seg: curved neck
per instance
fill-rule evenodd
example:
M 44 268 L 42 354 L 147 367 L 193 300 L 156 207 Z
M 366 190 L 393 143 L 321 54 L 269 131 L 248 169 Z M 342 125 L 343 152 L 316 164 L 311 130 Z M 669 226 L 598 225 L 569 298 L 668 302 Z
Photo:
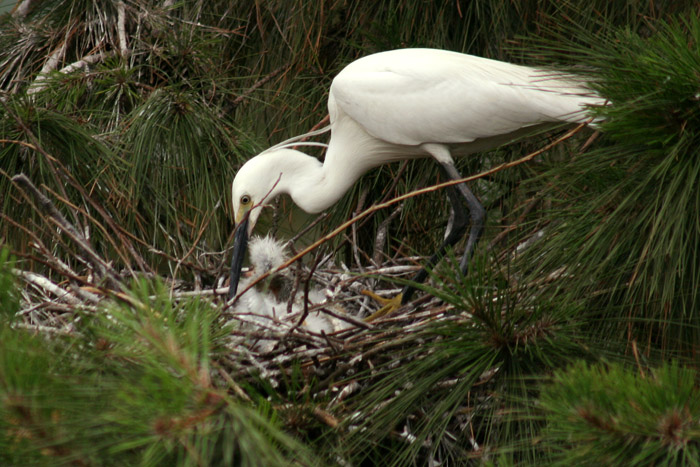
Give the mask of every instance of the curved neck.
M 315 158 L 295 150 L 285 150 L 273 163 L 274 171 L 281 173 L 277 186 L 273 191 L 273 195 L 286 192 L 300 208 L 309 213 L 317 213 L 329 207 L 339 200 L 350 188 L 360 176 L 371 167 L 363 167 L 352 163 L 354 158 L 340 157 L 327 157 L 326 162 L 322 163 Z

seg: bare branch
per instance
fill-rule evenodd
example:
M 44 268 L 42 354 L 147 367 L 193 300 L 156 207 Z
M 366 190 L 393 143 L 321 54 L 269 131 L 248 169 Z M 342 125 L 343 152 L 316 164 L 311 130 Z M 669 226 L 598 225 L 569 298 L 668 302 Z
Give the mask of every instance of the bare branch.
M 45 277 L 35 273 L 27 271 L 14 269 L 13 273 L 20 277 L 27 282 L 33 284 L 39 288 L 49 292 L 55 296 L 60 301 L 64 301 L 70 304 L 77 305 L 82 304 L 81 300 L 68 291 L 63 289 Z
M 375 241 L 373 256 L 373 260 L 374 264 L 380 264 L 383 253 L 384 247 L 386 243 L 388 234 L 388 228 L 393 219 L 401 212 L 403 204 L 396 207 L 389 216 L 381 222 L 377 230 Z
M 109 280 L 115 284 L 119 282 L 116 275 L 109 264 L 108 264 L 97 254 L 89 243 L 79 231 L 64 217 L 47 197 L 43 195 L 33 183 L 23 174 L 12 176 L 12 181 L 18 184 L 36 200 L 40 210 L 49 216 L 57 226 L 67 234 L 79 247 L 87 255 L 87 260 L 93 267 L 96 273 L 101 277 Z
M 57 52 L 63 52 L 65 49 L 60 49 L 50 57 L 35 80 L 30 86 L 26 93 L 29 95 L 33 95 L 47 88 L 45 82 L 49 73 L 57 68 L 59 59 L 53 59 Z M 107 58 L 115 55 L 114 51 L 108 52 L 100 52 L 83 57 L 82 59 L 72 63 L 57 71 L 62 74 L 67 74 L 77 70 L 83 69 Z
M 109 52 L 101 52 L 85 56 L 80 60 L 70 64 L 63 68 L 59 70 L 59 72 L 65 74 L 81 69 L 85 68 L 89 65 L 92 65 L 100 61 L 115 55 L 114 50 Z
M 45 62 L 36 79 L 28 88 L 27 93 L 30 96 L 43 90 L 47 85 L 43 82 L 46 80 L 49 73 L 56 70 L 60 62 L 64 57 L 67 45 L 67 42 L 64 41 L 59 48 L 54 51 Z
M 287 63 L 274 70 L 256 82 L 248 89 L 231 103 L 234 108 L 241 104 L 244 100 L 256 90 L 268 82 L 273 78 L 284 71 L 286 71 L 291 65 L 291 63 Z
M 24 0 L 16 6 L 12 14 L 15 19 L 24 19 L 27 15 L 34 1 L 35 0 Z
M 127 43 L 125 22 L 126 16 L 125 9 L 125 5 L 123 1 L 119 1 L 117 5 L 118 17 L 118 34 L 119 42 L 120 54 L 124 57 L 128 55 L 129 51 Z

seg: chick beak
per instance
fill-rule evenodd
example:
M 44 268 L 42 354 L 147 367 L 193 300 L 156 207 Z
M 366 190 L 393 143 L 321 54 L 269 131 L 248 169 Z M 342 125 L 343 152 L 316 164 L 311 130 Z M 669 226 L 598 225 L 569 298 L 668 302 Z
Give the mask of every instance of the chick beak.
M 234 238 L 234 243 L 233 254 L 231 264 L 229 291 L 228 300 L 230 301 L 236 294 L 239 281 L 241 275 L 241 271 L 243 259 L 247 246 L 249 236 L 248 231 L 249 217 L 247 214 L 238 225 Z

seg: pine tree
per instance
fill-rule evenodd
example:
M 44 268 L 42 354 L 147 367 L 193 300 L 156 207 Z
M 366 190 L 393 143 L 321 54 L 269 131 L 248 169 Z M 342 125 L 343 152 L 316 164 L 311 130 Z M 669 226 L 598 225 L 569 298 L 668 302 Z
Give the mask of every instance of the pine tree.
M 22 0 L 2 11 L 0 30 L 0 253 L 0 464 L 288 465 L 571 464 L 698 465 L 696 344 L 700 327 L 699 180 L 700 21 L 697 2 L 517 2 L 498 0 L 473 2 L 115 1 Z M 569 136 L 529 162 L 479 178 L 473 186 L 490 213 L 486 232 L 467 277 L 454 268 L 454 255 L 431 270 L 424 301 L 369 324 L 357 318 L 352 329 L 329 335 L 311 333 L 298 326 L 266 333 L 237 323 L 215 290 L 223 285 L 231 230 L 229 184 L 238 166 L 262 148 L 324 124 L 326 92 L 334 74 L 355 58 L 383 49 L 428 46 L 567 71 L 585 77 L 611 104 L 598 110 L 599 126 Z M 399 208 L 378 210 L 296 266 L 297 290 L 309 289 L 310 278 L 336 280 L 346 272 L 323 265 L 327 255 L 359 275 L 340 281 L 382 288 L 407 282 L 393 276 L 359 274 L 378 265 L 409 271 L 412 264 L 399 258 L 433 251 L 449 214 L 441 192 L 407 198 Z M 284 199 L 259 225 L 290 239 L 306 224 L 311 230 L 295 242 L 298 250 L 370 205 L 435 182 L 438 170 L 428 161 L 416 161 L 370 172 L 325 218 L 311 219 L 291 210 Z M 464 173 L 479 174 L 545 146 L 565 134 L 562 128 L 460 162 Z M 254 343 L 269 338 L 277 344 L 265 354 Z

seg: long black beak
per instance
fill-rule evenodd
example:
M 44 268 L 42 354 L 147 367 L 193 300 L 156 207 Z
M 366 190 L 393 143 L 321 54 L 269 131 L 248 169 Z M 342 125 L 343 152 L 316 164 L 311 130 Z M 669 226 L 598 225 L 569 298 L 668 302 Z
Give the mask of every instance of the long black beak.
M 228 300 L 230 301 L 236 294 L 241 272 L 242 264 L 244 255 L 247 248 L 248 238 L 248 227 L 249 217 L 247 214 L 239 225 L 234 237 L 234 244 L 230 275 L 230 280 Z

